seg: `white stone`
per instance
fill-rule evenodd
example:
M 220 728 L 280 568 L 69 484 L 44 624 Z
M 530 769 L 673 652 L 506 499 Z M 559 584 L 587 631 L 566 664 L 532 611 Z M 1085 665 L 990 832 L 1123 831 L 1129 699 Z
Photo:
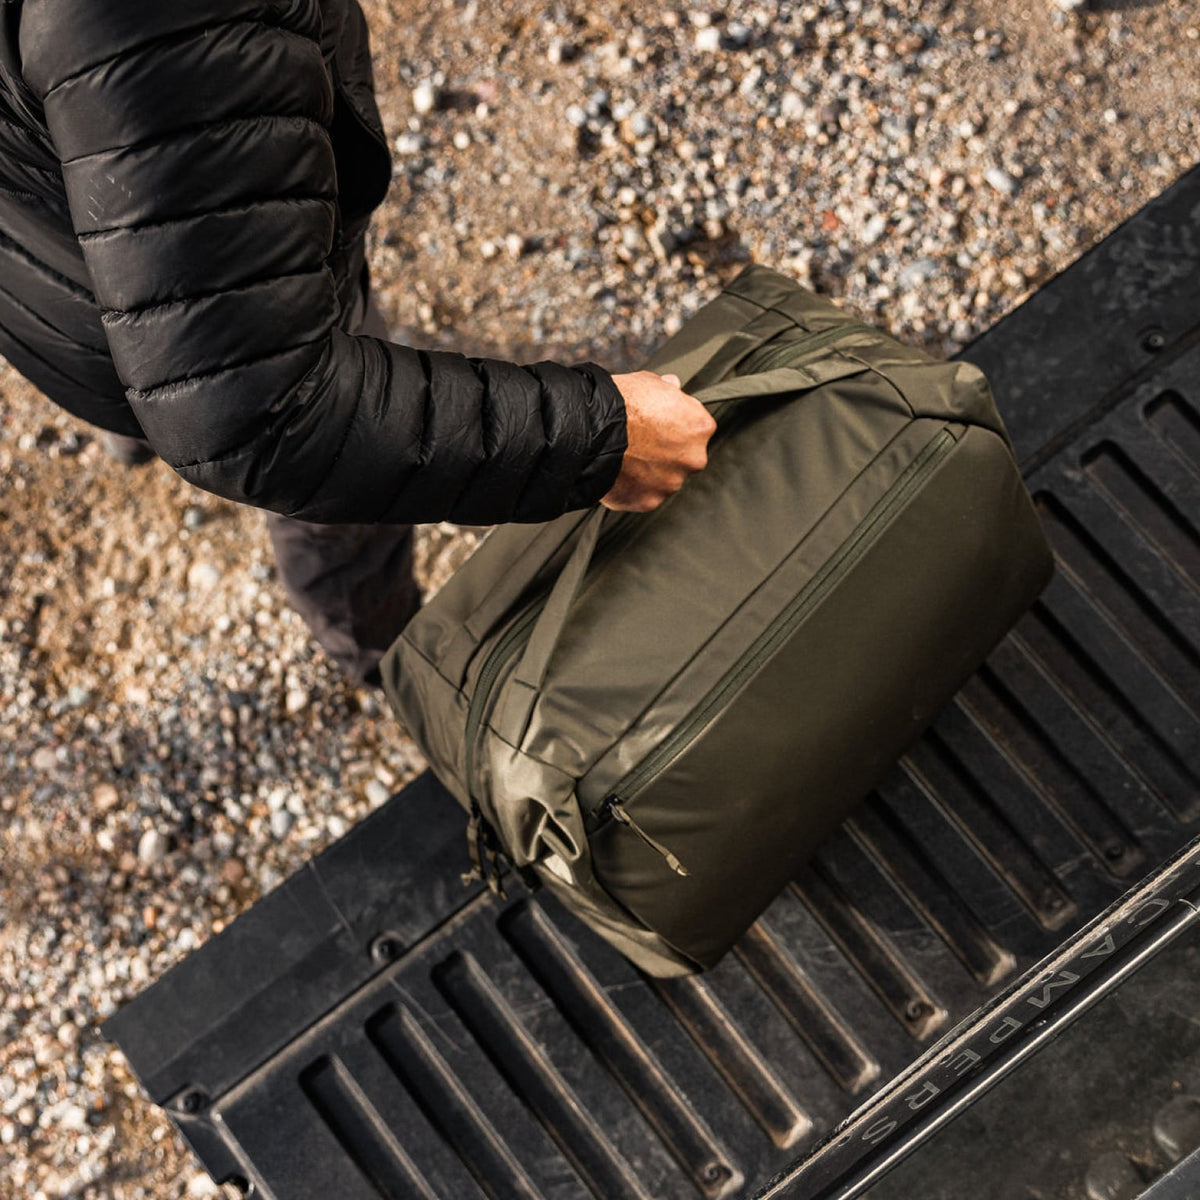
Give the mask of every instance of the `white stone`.
M 49 772 L 55 770 L 58 764 L 58 760 L 53 748 L 49 747 L 41 747 L 32 754 L 32 765 L 35 770 L 41 772 Z
M 207 563 L 195 563 L 188 569 L 187 580 L 189 590 L 199 592 L 211 591 L 219 582 L 221 578 L 221 571 L 216 567 Z
M 145 831 L 140 838 L 138 846 L 138 857 L 140 861 L 149 864 L 160 862 L 166 856 L 169 845 L 167 837 L 155 827 Z
M 87 1127 L 87 1112 L 83 1107 L 77 1104 L 69 1104 L 58 1115 L 58 1128 L 68 1131 L 83 1132 Z
M 399 135 L 394 142 L 397 153 L 403 156 L 410 156 L 420 153 L 425 147 L 427 143 L 425 136 L 410 132 Z
M 1008 172 L 997 166 L 991 166 L 984 171 L 984 179 L 994 190 L 1006 196 L 1014 195 L 1017 186 L 1016 181 Z
M 414 111 L 421 115 L 425 115 L 433 111 L 436 107 L 438 98 L 436 89 L 431 83 L 425 82 L 416 86 L 412 92 L 412 103 Z
M 803 119 L 807 113 L 808 107 L 803 97 L 797 92 L 792 89 L 785 93 L 780 102 L 780 116 L 789 121 L 795 121 Z
M 877 243 L 886 231 L 887 219 L 883 214 L 876 214 L 865 223 L 862 234 L 862 243 L 867 246 L 871 246 Z

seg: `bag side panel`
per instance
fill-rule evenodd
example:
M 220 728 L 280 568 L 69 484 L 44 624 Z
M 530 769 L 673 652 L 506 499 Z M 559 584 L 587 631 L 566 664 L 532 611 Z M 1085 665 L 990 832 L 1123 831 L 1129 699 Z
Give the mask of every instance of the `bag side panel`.
M 465 808 L 470 806 L 463 772 L 463 730 L 466 718 L 467 702 L 463 693 L 448 683 L 402 634 L 380 664 L 384 690 L 392 709 L 401 724 L 423 752 L 436 776 Z
M 834 325 L 854 320 L 853 316 L 823 297 L 803 287 L 790 277 L 761 264 L 751 264 L 726 287 L 726 294 L 746 298 L 785 315 L 803 329 L 816 332 Z
M 1044 586 L 1051 570 L 1051 557 L 1031 504 L 1004 441 L 986 430 L 971 428 L 820 606 L 695 744 L 626 807 L 644 829 L 675 852 L 692 873 L 682 879 L 626 827 L 608 822 L 591 839 L 593 871 L 614 898 L 686 954 L 708 967 L 715 963 L 949 699 Z
M 855 356 L 891 381 L 912 403 L 914 415 L 981 425 L 1007 440 L 1007 435 L 983 373 L 970 362 L 940 362 L 919 349 L 897 341 L 883 329 L 879 329 L 879 338 Z M 849 314 L 785 276 L 766 267 L 755 265 L 743 272 L 729 286 L 725 294 L 748 297 L 792 319 L 802 331 L 815 331 L 854 320 Z M 781 340 L 797 334 L 782 334 Z
M 937 362 L 900 346 L 892 340 L 883 338 L 871 345 L 846 352 L 868 365 L 907 397 L 914 416 L 957 421 L 987 429 L 1008 444 L 1008 436 L 986 380 L 979 368 L 967 362 Z

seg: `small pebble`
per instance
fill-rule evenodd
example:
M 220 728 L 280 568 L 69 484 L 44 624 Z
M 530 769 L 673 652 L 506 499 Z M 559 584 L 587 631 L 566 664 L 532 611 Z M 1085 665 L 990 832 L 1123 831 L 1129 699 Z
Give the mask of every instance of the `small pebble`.
M 364 794 L 369 804 L 373 807 L 377 807 L 385 802 L 391 794 L 387 786 L 377 779 L 372 779 L 365 785 Z
M 96 785 L 92 792 L 92 803 L 96 810 L 102 813 L 109 812 L 118 805 L 120 797 L 118 790 L 114 784 L 107 782 Z
M 78 1104 L 69 1104 L 61 1109 L 58 1118 L 62 1129 L 72 1132 L 82 1132 L 88 1128 L 86 1110 Z
M 868 220 L 864 226 L 861 240 L 864 245 L 869 246 L 875 245 L 883 235 L 887 227 L 887 218 L 881 213 Z
M 285 807 L 272 812 L 270 819 L 270 829 L 273 837 L 280 841 L 286 836 L 292 827 L 295 817 Z
M 426 148 L 428 141 L 426 137 L 417 133 L 408 132 L 401 134 L 395 139 L 394 146 L 399 155 L 406 157 L 418 154 Z
M 48 773 L 54 771 L 58 766 L 58 760 L 54 749 L 47 747 L 41 747 L 34 752 L 31 761 L 32 765 L 35 770 L 42 773 Z
M 428 82 L 417 85 L 412 92 L 412 105 L 415 112 L 421 115 L 429 114 L 436 108 L 438 101 L 438 92 L 434 85 Z
M 991 166 L 985 170 L 984 175 L 985 181 L 998 192 L 1006 196 L 1013 195 L 1017 187 L 1016 181 L 1011 174 L 997 166 Z
M 897 282 L 900 288 L 907 291 L 918 288 L 933 276 L 938 271 L 938 263 L 934 258 L 924 257 L 916 260 L 903 267 L 897 277 Z
M 187 578 L 189 590 L 201 593 L 211 591 L 219 582 L 221 578 L 221 571 L 210 563 L 195 563 L 188 569 Z
M 726 25 L 725 32 L 725 37 L 730 44 L 738 48 L 744 47 L 751 41 L 752 31 L 750 27 L 741 21 L 733 20 Z
M 803 98 L 796 91 L 787 91 L 780 101 L 780 116 L 787 121 L 799 121 L 807 115 L 808 107 Z
M 145 864 L 152 865 L 160 862 L 165 858 L 169 848 L 169 839 L 156 828 L 150 828 L 144 832 L 139 840 L 137 856 L 139 861 Z
M 246 867 L 243 861 L 237 858 L 229 858 L 222 865 L 220 875 L 223 882 L 232 886 L 240 884 L 246 878 Z
M 64 1055 L 64 1048 L 57 1043 L 48 1041 L 35 1048 L 34 1059 L 36 1065 L 45 1067 L 61 1060 Z

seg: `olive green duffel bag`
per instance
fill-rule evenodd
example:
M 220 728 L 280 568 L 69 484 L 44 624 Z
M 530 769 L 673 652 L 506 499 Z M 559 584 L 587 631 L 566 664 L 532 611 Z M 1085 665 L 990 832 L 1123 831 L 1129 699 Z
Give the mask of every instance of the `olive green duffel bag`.
M 439 777 L 468 810 L 475 861 L 490 876 L 497 850 L 652 975 L 679 975 L 714 965 L 967 678 L 1047 582 L 1052 560 L 984 377 L 970 364 L 938 362 L 859 322 L 777 273 L 751 266 L 654 356 L 647 368 L 674 374 L 719 416 L 708 467 L 653 514 L 573 513 L 545 525 L 500 527 L 412 622 L 382 664 L 387 695 Z

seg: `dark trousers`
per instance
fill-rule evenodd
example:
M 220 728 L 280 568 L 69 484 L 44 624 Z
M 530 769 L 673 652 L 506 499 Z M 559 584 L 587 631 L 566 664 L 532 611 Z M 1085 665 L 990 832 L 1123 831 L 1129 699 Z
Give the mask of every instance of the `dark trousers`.
M 268 512 L 267 524 L 279 574 L 291 605 L 306 622 L 317 641 L 346 675 L 358 682 L 379 684 L 378 662 L 420 604 L 421 596 L 413 578 L 413 531 L 411 526 L 361 525 L 315 525 Z

